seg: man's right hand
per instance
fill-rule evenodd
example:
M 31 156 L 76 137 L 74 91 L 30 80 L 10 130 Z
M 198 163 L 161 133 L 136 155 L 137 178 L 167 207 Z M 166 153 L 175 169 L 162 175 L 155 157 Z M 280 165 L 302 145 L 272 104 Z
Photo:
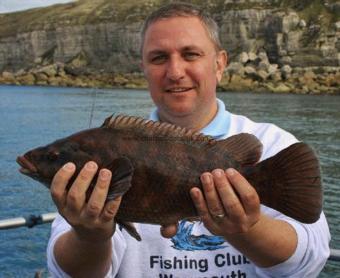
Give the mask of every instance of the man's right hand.
M 57 172 L 53 179 L 51 186 L 51 193 L 53 200 L 57 207 L 59 212 L 73 228 L 79 239 L 86 241 L 108 240 L 113 234 L 115 230 L 114 219 L 121 201 L 121 197 L 105 203 L 112 175 L 110 170 L 106 169 L 100 169 L 97 181 L 93 191 L 86 203 L 86 192 L 90 185 L 98 169 L 97 163 L 90 161 L 85 164 L 69 190 L 66 189 L 67 184 L 75 172 L 76 168 L 73 163 L 67 163 Z

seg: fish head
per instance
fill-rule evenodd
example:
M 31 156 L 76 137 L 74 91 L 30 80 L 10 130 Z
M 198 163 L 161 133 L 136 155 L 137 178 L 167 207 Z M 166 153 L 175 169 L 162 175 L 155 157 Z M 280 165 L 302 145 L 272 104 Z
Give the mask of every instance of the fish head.
M 72 135 L 66 138 L 60 139 L 50 144 L 30 150 L 23 155 L 17 157 L 17 162 L 21 167 L 20 172 L 42 183 L 49 188 L 54 176 L 60 168 L 68 162 L 73 162 L 76 166 L 76 174 L 84 166 L 87 161 L 95 161 L 99 164 L 102 164 L 96 150 L 96 141 L 94 132 L 89 131 Z

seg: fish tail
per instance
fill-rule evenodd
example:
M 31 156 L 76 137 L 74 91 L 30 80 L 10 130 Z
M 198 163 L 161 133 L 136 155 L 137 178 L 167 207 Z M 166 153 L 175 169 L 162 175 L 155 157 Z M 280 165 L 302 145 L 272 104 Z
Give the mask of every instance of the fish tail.
M 246 167 L 243 173 L 246 178 L 255 188 L 260 198 L 261 203 L 267 206 L 275 209 L 290 217 L 304 223 L 313 223 L 319 219 L 322 209 L 323 196 L 321 178 L 321 173 L 318 159 L 313 149 L 306 144 L 300 142 L 294 144 L 283 150 L 274 156 L 263 161 L 252 167 Z

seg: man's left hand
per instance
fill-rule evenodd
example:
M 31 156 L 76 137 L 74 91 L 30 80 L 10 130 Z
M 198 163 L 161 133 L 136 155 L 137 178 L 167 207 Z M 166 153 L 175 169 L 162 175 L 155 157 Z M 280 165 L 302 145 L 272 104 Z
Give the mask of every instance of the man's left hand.
M 234 169 L 231 168 L 224 171 L 218 168 L 210 173 L 203 173 L 201 176 L 203 191 L 196 187 L 192 188 L 190 192 L 192 198 L 198 213 L 207 229 L 213 234 L 223 236 L 227 238 L 235 234 L 246 233 L 260 220 L 260 202 L 259 197 L 256 191 L 240 173 Z

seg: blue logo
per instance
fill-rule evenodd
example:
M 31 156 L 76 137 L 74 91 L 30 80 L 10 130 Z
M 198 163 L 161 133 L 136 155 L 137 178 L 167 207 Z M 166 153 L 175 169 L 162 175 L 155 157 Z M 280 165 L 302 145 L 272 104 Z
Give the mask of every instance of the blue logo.
M 181 221 L 178 228 L 177 234 L 171 238 L 173 245 L 172 247 L 178 250 L 194 251 L 197 250 L 215 250 L 225 248 L 226 246 L 222 246 L 225 242 L 224 238 L 220 236 L 206 235 L 192 235 L 192 231 L 194 224 L 187 221 Z

